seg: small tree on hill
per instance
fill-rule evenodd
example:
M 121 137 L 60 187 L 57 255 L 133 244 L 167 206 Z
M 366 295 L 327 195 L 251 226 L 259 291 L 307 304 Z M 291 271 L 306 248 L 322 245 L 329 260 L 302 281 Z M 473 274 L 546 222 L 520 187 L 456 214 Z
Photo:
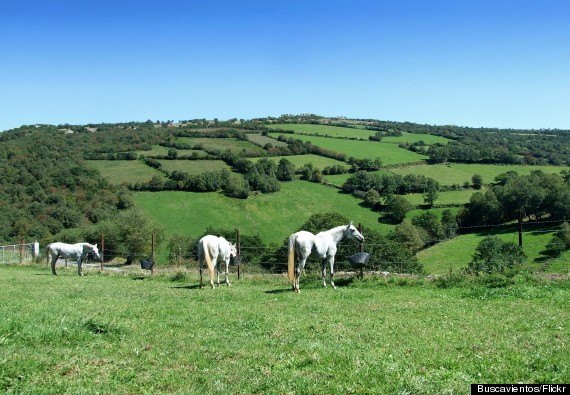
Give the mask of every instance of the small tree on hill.
M 503 242 L 500 238 L 493 236 L 488 236 L 479 243 L 473 256 L 472 262 L 468 266 L 468 270 L 474 274 L 485 273 L 489 274 L 494 273 L 503 273 L 508 270 L 515 268 L 521 265 L 526 256 L 520 247 L 511 242 Z

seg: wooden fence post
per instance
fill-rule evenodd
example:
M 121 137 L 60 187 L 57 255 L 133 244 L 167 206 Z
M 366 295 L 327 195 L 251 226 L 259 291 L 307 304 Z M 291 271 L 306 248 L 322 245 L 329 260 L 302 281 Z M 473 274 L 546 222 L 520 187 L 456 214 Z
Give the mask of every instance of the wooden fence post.
M 104 269 L 104 254 L 105 248 L 104 239 L 104 235 L 102 232 L 101 237 L 101 252 L 100 257 L 101 261 L 100 268 L 102 272 Z
M 236 259 L 238 259 L 237 264 L 237 268 L 238 280 L 240 280 L 240 268 L 241 258 L 237 258 L 240 257 L 240 252 L 241 248 L 240 243 L 240 233 L 239 229 L 236 229 L 236 243 L 237 255 Z
M 361 241 L 359 244 L 359 252 L 363 252 L 363 244 Z M 358 225 L 358 230 L 362 235 L 362 225 L 360 222 Z M 363 266 L 361 266 L 360 269 L 360 277 L 363 278 Z
M 155 235 L 156 234 L 152 233 L 151 242 L 151 260 L 153 263 L 151 269 L 151 276 L 153 276 L 154 265 L 155 257 Z

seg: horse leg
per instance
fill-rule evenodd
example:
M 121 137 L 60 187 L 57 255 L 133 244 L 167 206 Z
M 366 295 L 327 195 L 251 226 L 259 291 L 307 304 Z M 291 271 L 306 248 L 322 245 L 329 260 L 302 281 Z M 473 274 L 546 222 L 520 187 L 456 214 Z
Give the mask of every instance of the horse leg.
M 323 283 L 323 287 L 327 288 L 326 287 L 326 260 L 322 260 L 321 263 L 322 279 Z
M 78 274 L 79 276 L 83 276 L 84 275 L 82 269 L 82 259 L 81 257 L 77 260 L 78 270 Z
M 219 261 L 217 262 L 215 267 L 216 271 L 216 284 L 219 288 L 220 284 L 219 275 L 220 269 L 220 265 Z
M 334 256 L 333 256 L 329 258 L 330 268 L 330 282 L 333 289 L 336 289 L 333 278 L 334 276 Z
M 225 282 L 229 288 L 230 285 L 229 278 L 229 257 L 225 262 Z
M 56 262 L 59 256 L 59 254 L 55 254 L 57 255 L 52 255 L 51 266 L 52 273 L 53 275 L 57 275 L 55 267 L 56 267 Z
M 199 260 L 199 264 L 200 282 L 200 288 L 203 288 L 203 261 L 201 260 Z
M 300 293 L 300 290 L 299 285 L 301 273 L 304 268 L 306 261 L 306 259 L 301 259 L 296 267 L 295 274 L 295 286 L 294 290 L 298 293 Z

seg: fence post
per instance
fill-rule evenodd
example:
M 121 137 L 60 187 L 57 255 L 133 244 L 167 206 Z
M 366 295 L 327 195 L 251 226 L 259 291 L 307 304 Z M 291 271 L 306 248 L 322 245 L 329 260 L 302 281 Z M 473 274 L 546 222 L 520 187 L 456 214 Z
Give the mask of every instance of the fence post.
M 22 264 L 23 262 L 23 254 L 24 254 L 23 250 L 24 244 L 24 240 L 20 240 L 19 248 L 19 263 Z
M 237 270 L 238 280 L 240 280 L 240 261 L 238 257 L 240 256 L 240 233 L 239 229 L 236 229 L 236 243 L 237 255 L 236 259 L 238 259 L 237 266 Z
M 521 247 L 523 246 L 522 229 L 522 218 L 521 211 L 519 208 L 518 215 L 518 223 L 519 227 L 518 232 L 518 243 L 519 247 Z
M 101 258 L 100 270 L 103 271 L 104 269 L 104 254 L 105 248 L 104 239 L 104 235 L 105 234 L 101 233 L 101 249 L 100 260 Z
M 153 274 L 155 257 L 155 235 L 156 234 L 152 233 L 151 242 L 151 259 L 153 263 L 151 269 L 151 277 Z
M 363 243 L 361 242 L 359 242 L 359 252 L 363 252 Z M 358 230 L 362 235 L 362 225 L 360 222 L 358 225 Z M 360 270 L 360 277 L 363 278 L 363 268 L 361 265 Z

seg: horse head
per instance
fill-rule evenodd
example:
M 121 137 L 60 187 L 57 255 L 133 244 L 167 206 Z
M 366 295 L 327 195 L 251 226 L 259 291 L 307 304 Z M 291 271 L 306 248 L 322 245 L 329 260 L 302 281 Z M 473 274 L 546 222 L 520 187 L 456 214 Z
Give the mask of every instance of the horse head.
M 101 259 L 100 256 L 98 249 L 97 244 L 91 245 L 92 244 L 88 244 L 86 245 L 90 247 L 92 253 L 93 253 L 95 259 Z
M 351 221 L 347 226 L 345 232 L 346 235 L 350 238 L 355 239 L 360 242 L 364 242 L 364 237 L 354 226 Z
M 237 255 L 237 249 L 235 244 L 229 243 L 228 242 L 230 249 L 230 257 L 236 257 Z

